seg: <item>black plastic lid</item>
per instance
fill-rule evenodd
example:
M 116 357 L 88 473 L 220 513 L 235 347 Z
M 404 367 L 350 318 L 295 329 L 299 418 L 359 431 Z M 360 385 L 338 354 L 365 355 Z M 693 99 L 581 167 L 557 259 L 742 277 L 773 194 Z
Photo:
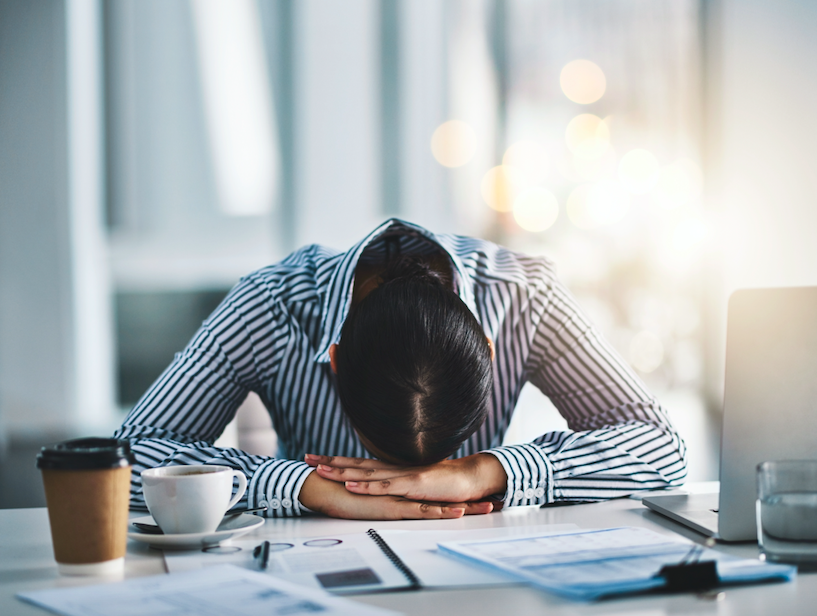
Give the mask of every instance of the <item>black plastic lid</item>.
M 71 440 L 42 448 L 37 457 L 37 468 L 53 470 L 75 470 L 104 469 L 126 467 L 133 464 L 134 458 L 128 441 L 109 438 L 101 438 L 91 437 Z

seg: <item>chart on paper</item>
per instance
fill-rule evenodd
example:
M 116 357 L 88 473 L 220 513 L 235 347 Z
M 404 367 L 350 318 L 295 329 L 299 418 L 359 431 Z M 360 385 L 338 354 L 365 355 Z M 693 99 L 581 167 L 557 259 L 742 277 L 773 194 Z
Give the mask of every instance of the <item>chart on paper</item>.
M 364 605 L 303 588 L 275 578 L 229 565 L 188 572 L 134 579 L 124 582 L 86 587 L 57 589 L 21 593 L 17 596 L 24 600 L 67 616 L 141 616 L 148 614 L 167 616 L 260 616 L 305 616 L 319 613 L 323 616 L 395 616 L 394 612 Z
M 408 581 L 366 532 L 333 537 L 313 538 L 290 537 L 270 540 L 270 554 L 267 572 L 292 582 L 341 594 L 405 587 Z M 504 585 L 516 583 L 505 574 L 456 560 L 439 553 L 437 543 L 448 540 L 478 540 L 499 537 L 508 538 L 529 532 L 548 533 L 563 532 L 577 528 L 572 524 L 448 531 L 408 531 L 392 530 L 380 531 L 381 537 L 417 577 L 424 588 L 438 588 Z M 225 563 L 253 569 L 258 567 L 252 555 L 254 547 L 260 542 L 258 538 L 235 540 L 224 548 L 165 553 L 165 562 L 169 572 L 185 571 Z

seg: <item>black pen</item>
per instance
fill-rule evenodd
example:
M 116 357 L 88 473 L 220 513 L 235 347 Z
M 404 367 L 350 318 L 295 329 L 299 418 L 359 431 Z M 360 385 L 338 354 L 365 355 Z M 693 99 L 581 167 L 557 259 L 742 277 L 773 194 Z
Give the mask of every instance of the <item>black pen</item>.
M 270 549 L 270 542 L 266 540 L 263 543 L 255 547 L 253 551 L 253 555 L 255 559 L 259 561 L 259 570 L 266 570 L 268 566 Z

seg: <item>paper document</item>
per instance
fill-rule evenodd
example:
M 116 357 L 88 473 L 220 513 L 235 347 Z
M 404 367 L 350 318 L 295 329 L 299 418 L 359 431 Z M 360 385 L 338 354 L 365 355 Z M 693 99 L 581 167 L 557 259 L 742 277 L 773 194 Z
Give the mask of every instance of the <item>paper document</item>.
M 303 586 L 323 589 L 340 595 L 405 588 L 410 584 L 406 575 L 367 533 L 357 533 L 323 537 L 290 537 L 270 539 L 271 547 L 269 563 L 266 573 Z M 492 571 L 470 563 L 452 561 L 438 552 L 437 544 L 444 541 L 507 538 L 534 533 L 544 534 L 576 529 L 575 524 L 516 527 L 503 527 L 473 530 L 427 531 L 377 530 L 378 534 L 399 559 L 416 577 L 423 588 L 460 587 L 515 584 L 519 581 L 500 571 Z M 258 538 L 250 539 L 241 538 L 221 548 L 186 551 L 166 551 L 164 555 L 168 572 L 184 571 L 228 563 L 254 570 L 258 570 L 258 563 L 253 557 L 253 550 L 262 540 Z
M 695 544 L 681 538 L 658 534 L 646 528 L 619 528 L 572 532 L 547 536 L 532 536 L 502 540 L 442 542 L 439 546 L 443 553 L 502 571 L 556 593 L 576 599 L 593 599 L 609 595 L 660 588 L 666 585 L 666 580 L 657 574 L 664 565 L 676 565 L 688 558 Z M 714 560 L 721 583 L 746 582 L 777 579 L 790 580 L 797 570 L 784 565 L 771 565 L 758 560 L 737 558 L 714 550 L 702 549 L 694 556 L 699 561 Z
M 147 614 L 166 616 L 288 616 L 314 616 L 317 612 L 324 616 L 394 616 L 396 612 L 373 607 L 329 595 L 323 592 L 303 588 L 272 577 L 230 565 L 223 565 L 202 570 L 132 579 L 122 582 L 91 586 L 24 592 L 17 595 L 21 599 L 66 616 L 143 616 Z

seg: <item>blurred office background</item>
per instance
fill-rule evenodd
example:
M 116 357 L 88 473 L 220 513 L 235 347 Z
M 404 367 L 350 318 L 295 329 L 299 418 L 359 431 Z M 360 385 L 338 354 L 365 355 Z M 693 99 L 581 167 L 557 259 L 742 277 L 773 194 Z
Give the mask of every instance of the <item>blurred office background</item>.
M 691 480 L 717 479 L 718 433 L 722 391 L 725 311 L 728 294 L 737 287 L 817 284 L 817 173 L 817 116 L 807 106 L 816 97 L 817 4 L 791 0 L 290 0 L 0 0 L 0 508 L 43 504 L 33 457 L 41 445 L 71 436 L 110 433 L 239 277 L 309 242 L 345 249 L 387 217 L 402 217 L 434 230 L 481 236 L 529 253 L 547 255 L 595 322 L 664 402 L 689 446 Z M 506 441 L 517 443 L 565 424 L 539 392 L 525 389 Z M 275 440 L 257 400 L 250 400 L 223 441 L 272 453 Z

